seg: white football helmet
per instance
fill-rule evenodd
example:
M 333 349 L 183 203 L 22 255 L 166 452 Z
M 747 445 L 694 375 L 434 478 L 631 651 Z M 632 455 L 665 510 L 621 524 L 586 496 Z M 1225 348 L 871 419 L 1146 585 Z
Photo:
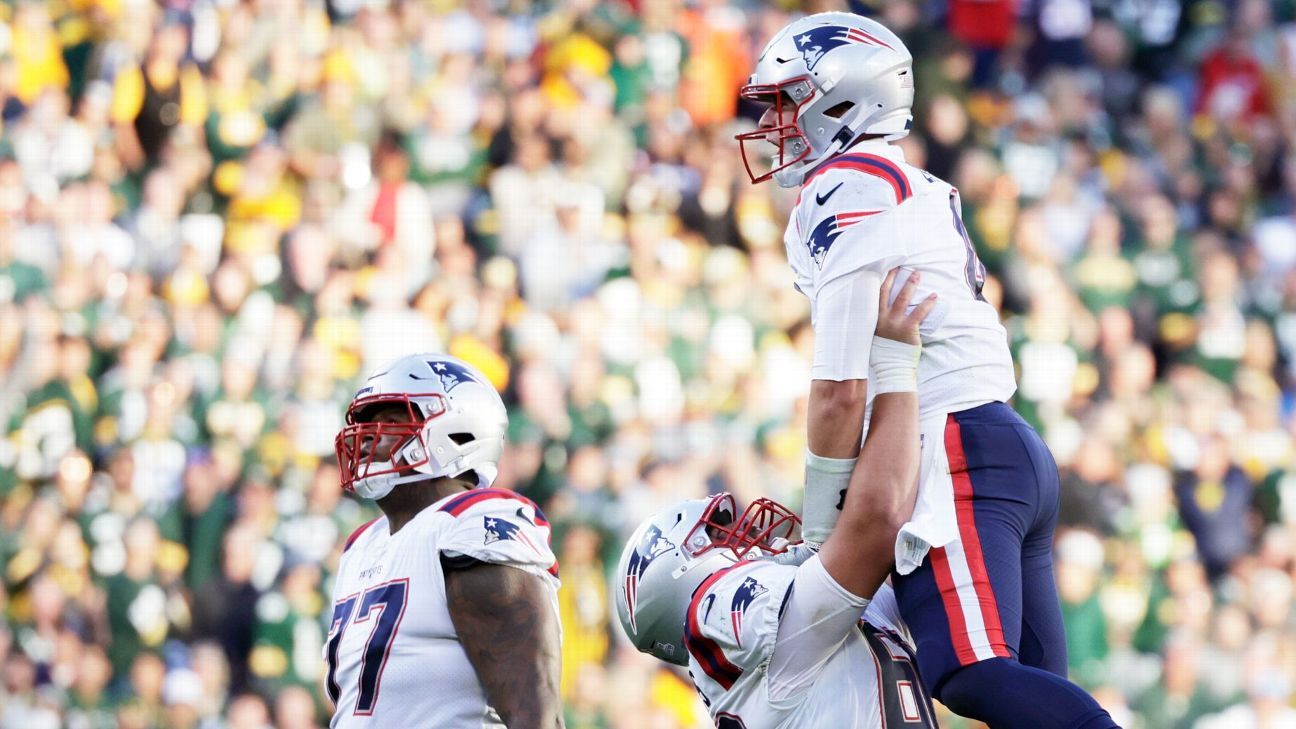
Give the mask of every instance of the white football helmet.
M 878 22 L 851 13 L 830 12 L 806 16 L 789 24 L 766 45 L 749 80 L 739 93 L 744 98 L 770 105 L 756 131 L 737 135 L 746 169 L 754 184 L 773 177 L 782 188 L 800 185 L 808 172 L 829 156 L 842 151 L 861 135 L 879 135 L 890 141 L 907 135 L 911 126 L 914 89 L 911 54 L 897 36 Z M 759 159 L 761 151 L 748 149 L 748 143 L 772 144 L 771 169 L 760 175 L 752 169 L 752 155 Z
M 684 501 L 645 520 L 633 533 L 618 562 L 615 604 L 620 624 L 633 645 L 640 651 L 676 665 L 687 666 L 688 658 L 684 644 L 687 610 L 694 593 L 705 578 L 741 560 L 787 551 L 800 522 L 794 513 L 771 499 L 757 499 L 739 516 L 733 495 L 722 493 L 709 498 Z
M 346 415 L 346 425 L 334 440 L 344 489 L 367 499 L 382 499 L 398 484 L 475 472 L 478 487 L 489 486 L 498 474 L 498 461 L 502 455 L 508 419 L 504 403 L 486 377 L 470 365 L 446 354 L 409 354 L 380 367 L 354 396 Z M 372 414 L 378 406 L 403 406 L 409 415 L 408 422 L 372 422 Z M 394 445 L 379 450 L 380 442 L 398 435 Z

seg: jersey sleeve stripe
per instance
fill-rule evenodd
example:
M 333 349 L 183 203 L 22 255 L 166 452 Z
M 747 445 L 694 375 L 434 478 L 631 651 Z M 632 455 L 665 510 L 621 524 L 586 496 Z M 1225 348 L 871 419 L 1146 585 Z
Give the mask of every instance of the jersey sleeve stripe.
M 725 656 L 722 648 L 713 640 L 704 635 L 698 612 L 703 598 L 718 581 L 731 570 L 752 563 L 741 563 L 718 571 L 704 580 L 695 591 L 689 606 L 685 628 L 685 641 L 687 650 L 698 662 L 704 672 L 726 690 L 729 690 L 742 674 L 742 669 L 729 661 Z
M 832 169 L 848 169 L 875 176 L 887 182 L 895 193 L 897 205 L 912 197 L 912 190 L 902 169 L 889 159 L 876 155 L 859 153 L 843 155 L 831 160 L 816 170 L 806 181 L 807 186 L 814 177 Z
M 343 547 L 343 553 L 349 550 L 362 534 L 381 517 L 369 521 L 357 528 L 346 540 Z
M 472 490 L 451 499 L 441 506 L 439 510 L 456 517 L 468 509 L 477 504 L 488 500 L 505 498 L 519 501 L 531 506 L 536 515 L 536 524 L 540 526 L 549 526 L 548 521 L 544 518 L 539 509 L 533 502 L 517 493 L 503 489 L 489 488 Z

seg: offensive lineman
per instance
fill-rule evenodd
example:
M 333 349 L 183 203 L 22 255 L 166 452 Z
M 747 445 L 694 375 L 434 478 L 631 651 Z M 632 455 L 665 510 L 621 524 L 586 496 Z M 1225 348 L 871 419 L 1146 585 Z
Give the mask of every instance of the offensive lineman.
M 744 163 L 754 183 L 773 178 L 783 187 L 802 187 L 784 239 L 797 288 L 810 300 L 815 343 L 808 421 L 804 533 L 807 543 L 823 542 L 832 528 L 858 452 L 871 391 L 870 338 L 852 334 L 871 329 L 879 314 L 874 305 L 883 275 L 896 265 L 923 274 L 919 292 L 940 292 L 941 302 L 921 326 L 924 355 L 919 366 L 920 430 L 939 458 L 924 460 L 915 510 L 896 538 L 894 588 L 901 612 L 915 638 L 921 675 L 930 692 L 957 713 L 1008 729 L 1108 729 L 1116 724 L 1086 692 L 1066 680 L 1065 635 L 1052 572 L 1052 540 L 1058 505 L 1058 475 L 1051 455 L 1039 435 L 1005 403 L 1016 392 L 1013 365 L 998 314 L 981 294 L 985 273 L 963 226 L 957 189 L 906 162 L 900 149 L 887 143 L 905 136 L 912 125 L 913 75 L 911 56 L 899 38 L 877 22 L 847 13 L 822 13 L 792 21 L 765 46 L 742 97 L 768 105 L 756 131 L 739 135 Z M 752 166 L 772 145 L 771 170 L 759 175 Z
M 483 375 L 464 362 L 442 354 L 418 354 L 396 359 L 371 376 L 352 401 L 335 444 L 345 490 L 376 501 L 385 515 L 357 529 L 346 542 L 334 586 L 328 639 L 324 650 L 327 663 L 326 689 L 336 708 L 330 727 L 393 727 L 437 729 L 561 728 L 559 699 L 560 631 L 556 596 L 558 568 L 549 544 L 550 526 L 534 503 L 508 490 L 490 488 L 503 448 L 507 416 L 502 400 Z
M 686 501 L 644 521 L 624 548 L 617 571 L 616 608 L 623 629 L 637 649 L 671 663 L 686 666 L 718 729 L 832 729 L 937 728 L 932 706 L 919 681 L 913 655 L 890 588 L 884 585 L 898 528 L 911 512 L 919 466 L 917 399 L 918 324 L 936 302 L 933 296 L 910 312 L 905 309 L 916 283 L 912 277 L 878 324 L 872 356 L 884 393 L 877 397 L 874 420 L 853 478 L 860 483 L 847 493 L 840 523 L 817 552 L 788 544 L 798 520 L 790 511 L 769 499 L 759 499 L 740 514 L 731 494 Z M 883 297 L 890 289 L 894 274 L 883 284 Z

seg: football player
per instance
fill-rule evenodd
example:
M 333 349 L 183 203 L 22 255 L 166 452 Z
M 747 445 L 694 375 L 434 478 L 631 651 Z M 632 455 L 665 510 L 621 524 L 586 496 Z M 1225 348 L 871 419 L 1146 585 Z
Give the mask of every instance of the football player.
M 998 727 L 1093 729 L 1115 726 L 1108 715 L 1086 692 L 1066 680 L 1065 636 L 1052 571 L 1051 545 L 1058 506 L 1058 476 L 1052 456 L 1038 434 L 1005 403 L 1015 392 L 1014 368 L 997 312 L 981 293 L 986 274 L 966 233 L 957 189 L 906 161 L 900 148 L 889 143 L 905 136 L 911 127 L 914 83 L 911 55 L 897 36 L 877 22 L 848 13 L 822 13 L 794 20 L 767 43 L 741 96 L 768 105 L 755 131 L 739 135 L 743 160 L 754 183 L 769 179 L 801 190 L 784 237 L 797 288 L 809 299 L 815 336 L 803 515 L 806 542 L 822 542 L 831 530 L 858 453 L 870 398 L 886 390 L 875 368 L 870 372 L 870 339 L 853 333 L 869 330 L 878 317 L 877 294 L 885 272 L 897 266 L 922 275 L 919 293 L 939 292 L 941 302 L 920 326 L 924 355 L 918 369 L 921 431 L 939 457 L 923 461 L 915 511 L 896 539 L 894 587 L 900 610 L 915 638 L 922 677 L 933 695 L 955 711 Z
M 537 506 L 517 493 L 491 487 L 503 449 L 507 417 L 504 403 L 485 377 L 465 362 L 442 354 L 420 354 L 399 358 L 375 372 L 353 398 L 335 445 L 345 491 L 376 501 L 384 516 L 360 527 L 346 540 L 334 586 L 328 637 L 326 689 L 336 708 L 330 727 L 518 728 L 562 726 L 559 702 L 560 632 L 557 603 L 558 567 L 549 543 L 550 527 Z
M 686 666 L 718 729 L 762 729 L 778 727 L 860 729 L 907 726 L 936 729 L 931 703 L 921 686 L 909 641 L 890 589 L 883 584 L 889 571 L 896 532 L 912 510 L 920 457 L 917 386 L 918 324 L 936 302 L 932 297 L 911 311 L 905 309 L 918 278 L 912 276 L 878 324 L 872 354 L 877 373 L 891 385 L 875 402 L 874 422 L 851 480 L 859 484 L 846 492 L 840 522 L 817 551 L 789 545 L 799 520 L 789 510 L 768 499 L 758 499 L 741 512 L 729 493 L 681 503 L 640 524 L 623 551 L 617 572 L 616 607 L 623 630 L 639 650 L 676 665 Z M 889 290 L 894 273 L 882 288 Z

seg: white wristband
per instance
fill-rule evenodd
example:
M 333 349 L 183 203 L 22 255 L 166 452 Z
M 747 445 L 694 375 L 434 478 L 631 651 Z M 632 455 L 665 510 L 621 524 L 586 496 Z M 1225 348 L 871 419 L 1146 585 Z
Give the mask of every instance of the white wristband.
M 844 501 L 844 495 L 856 462 L 856 458 L 844 459 L 830 458 L 818 456 L 807 450 L 806 455 L 805 488 L 802 509 L 802 539 L 816 547 L 825 542 L 840 516 L 840 506 Z
M 870 356 L 871 380 L 869 384 L 870 394 L 877 395 L 893 392 L 916 392 L 918 388 L 918 375 L 917 370 L 921 352 L 921 345 L 914 345 L 880 337 L 874 336 Z

